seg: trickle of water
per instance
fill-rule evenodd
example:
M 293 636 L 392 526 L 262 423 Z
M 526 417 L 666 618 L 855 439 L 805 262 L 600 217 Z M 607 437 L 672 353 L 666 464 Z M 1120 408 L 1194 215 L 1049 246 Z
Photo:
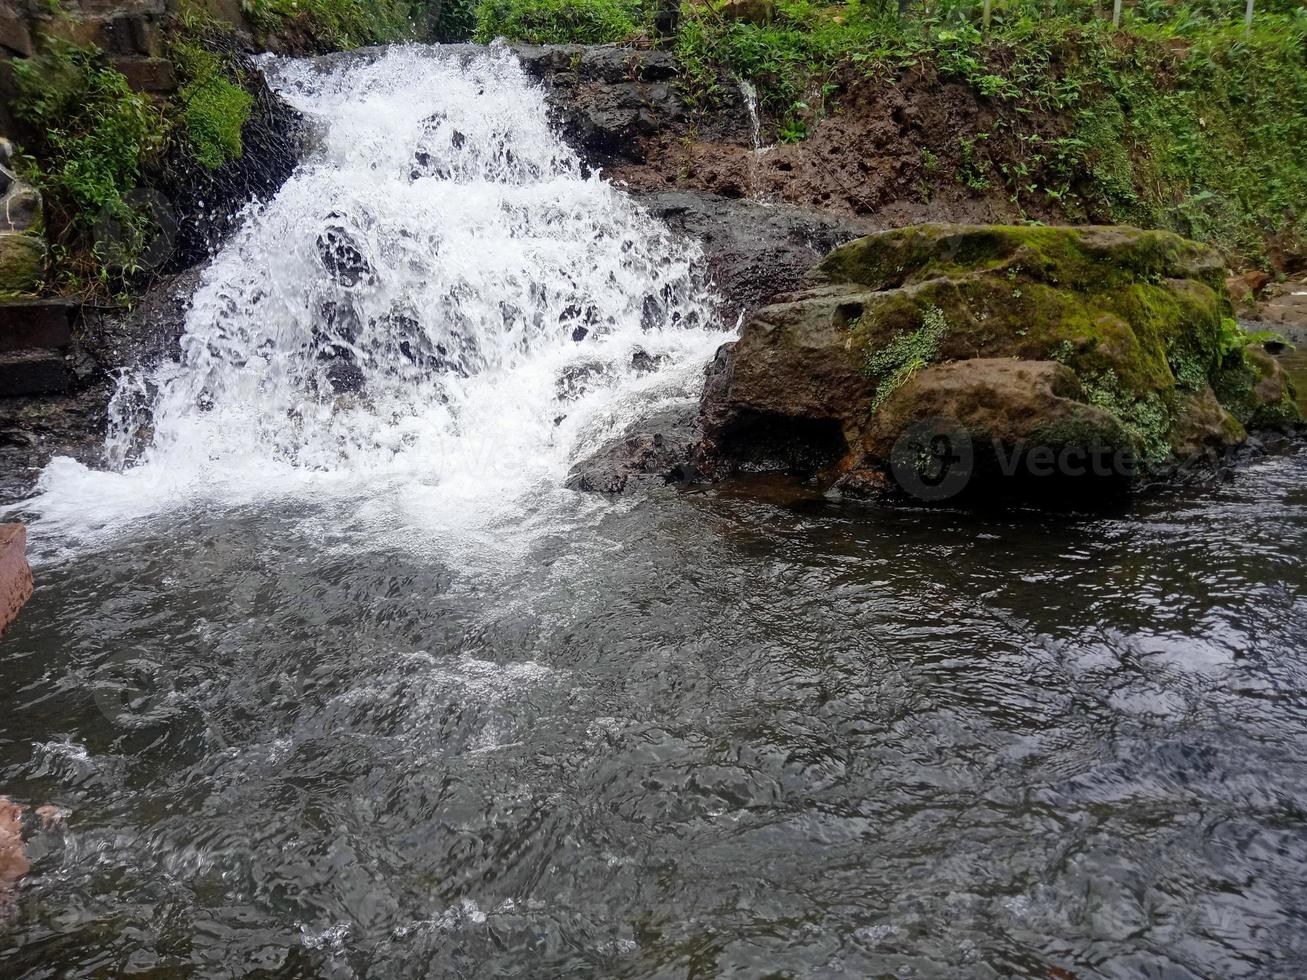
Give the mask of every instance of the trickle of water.
M 558 488 L 576 454 L 613 434 L 651 399 L 688 393 L 722 334 L 697 269 L 696 247 L 675 239 L 632 200 L 583 170 L 549 126 L 544 99 L 506 48 L 476 52 L 406 47 L 329 66 L 295 61 L 269 63 L 270 83 L 319 130 L 317 149 L 269 204 L 253 211 L 207 270 L 188 316 L 180 361 L 144 377 L 126 377 L 114 402 L 107 455 L 119 473 L 92 473 L 64 459 L 50 466 L 34 508 L 47 518 L 93 525 L 166 508 L 197 497 L 234 501 L 311 488 L 389 481 L 425 487 L 446 525 L 474 522 L 541 487 Z
M 750 121 L 751 136 L 754 152 L 759 155 L 771 147 L 762 144 L 761 121 L 759 103 L 756 87 L 750 81 L 739 79 L 738 84 Z

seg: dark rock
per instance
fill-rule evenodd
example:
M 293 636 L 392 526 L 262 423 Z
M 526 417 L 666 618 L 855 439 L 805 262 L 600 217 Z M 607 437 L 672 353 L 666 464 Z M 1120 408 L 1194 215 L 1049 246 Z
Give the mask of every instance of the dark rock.
M 837 216 L 785 205 L 769 205 L 747 200 L 734 200 L 707 193 L 671 191 L 636 195 L 636 199 L 672 229 L 697 239 L 703 244 L 709 275 L 723 301 L 720 315 L 728 322 L 747 317 L 774 295 L 797 288 L 805 274 L 833 248 L 879 229 L 870 219 Z
M 20 396 L 58 394 L 66 393 L 71 387 L 72 379 L 63 356 L 55 352 L 43 351 L 15 351 L 0 354 L 0 398 L 11 398 Z
M 353 287 L 373 277 L 372 268 L 350 230 L 338 221 L 329 225 L 318 237 L 316 243 L 320 259 L 324 267 L 336 282 L 346 287 Z M 332 219 L 339 219 L 340 215 L 332 215 Z
M 0 47 L 13 54 L 23 57 L 31 57 L 34 53 L 31 34 L 26 22 L 11 8 L 0 8 Z
M 0 352 L 30 349 L 69 347 L 73 341 L 73 328 L 80 312 L 80 305 L 74 301 L 61 299 L 0 302 Z
M 675 57 L 671 51 L 654 50 L 642 51 L 614 46 L 552 45 L 540 46 L 518 45 L 513 47 L 527 73 L 542 81 L 557 124 L 568 142 L 582 152 L 593 167 L 615 159 L 641 160 L 640 141 L 656 133 L 671 122 L 685 119 L 686 110 L 674 87 L 664 83 L 676 75 Z
M 156 94 L 165 94 L 174 91 L 178 86 L 171 61 L 163 58 L 124 56 L 114 59 L 113 65 L 126 79 L 129 86 L 135 91 Z
M 617 495 L 640 488 L 665 485 L 672 482 L 687 482 L 695 477 L 691 457 L 691 449 L 699 434 L 697 409 L 691 402 L 681 406 L 662 411 L 639 422 L 624 435 L 608 443 L 591 456 L 573 466 L 565 484 L 569 489 Z
M 0 199 L 0 232 L 7 231 L 25 232 L 38 229 L 42 223 L 43 213 L 43 201 L 40 193 L 32 186 L 16 181 Z
M 243 151 L 240 157 L 212 170 L 195 160 L 183 141 L 176 141 L 158 179 L 167 213 L 154 215 L 175 230 L 156 268 L 165 273 L 180 273 L 207 259 L 234 228 L 237 216 L 251 200 L 267 200 L 280 189 L 299 161 L 305 133 L 302 117 L 268 87 L 259 68 L 238 46 L 236 35 L 218 35 L 215 40 L 239 71 L 255 101 L 241 134 Z

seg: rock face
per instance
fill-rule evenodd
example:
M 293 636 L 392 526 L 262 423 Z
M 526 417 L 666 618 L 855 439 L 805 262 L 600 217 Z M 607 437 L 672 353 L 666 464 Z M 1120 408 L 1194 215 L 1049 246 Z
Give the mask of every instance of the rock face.
M 26 558 L 26 528 L 20 524 L 0 524 L 0 634 L 16 619 L 20 610 L 31 596 L 33 588 L 32 574 Z
M 870 219 L 827 214 L 815 210 L 695 192 L 670 191 L 636 194 L 636 199 L 672 229 L 697 239 L 702 245 L 710 277 L 722 301 L 719 315 L 730 324 L 751 314 L 776 294 L 796 288 L 810 269 L 833 248 L 879 229 Z
M 835 481 L 856 473 L 858 486 L 880 486 L 889 473 L 901 488 L 930 500 L 951 471 L 967 475 L 955 492 L 997 490 L 1006 476 L 1043 488 L 1051 477 L 1100 476 L 1118 485 L 1231 449 L 1246 440 L 1245 427 L 1284 426 L 1300 422 L 1291 385 L 1270 356 L 1244 348 L 1224 290 L 1224 266 L 1216 252 L 1169 233 L 1110 227 L 1060 228 L 922 225 L 872 235 L 836 249 L 810 274 L 800 292 L 778 297 L 747 324 L 739 341 L 720 350 L 705 387 L 700 464 L 709 471 L 785 470 Z

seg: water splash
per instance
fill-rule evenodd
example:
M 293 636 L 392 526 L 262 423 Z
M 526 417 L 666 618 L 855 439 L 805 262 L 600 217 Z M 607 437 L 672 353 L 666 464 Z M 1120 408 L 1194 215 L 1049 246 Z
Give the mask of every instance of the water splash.
M 691 393 L 700 367 L 722 339 L 692 245 L 677 240 L 626 196 L 590 174 L 549 128 L 543 95 L 503 47 L 474 52 L 406 47 L 332 64 L 292 61 L 269 64 L 270 83 L 319 130 L 318 148 L 269 204 L 253 211 L 207 270 L 188 315 L 180 362 L 123 382 L 114 401 L 107 456 L 119 472 L 98 474 L 65 459 L 51 464 L 31 505 L 46 520 L 84 531 L 197 501 L 233 504 L 289 493 L 421 491 L 423 522 L 447 526 L 477 524 L 558 489 L 576 452 L 617 431 L 647 399 Z

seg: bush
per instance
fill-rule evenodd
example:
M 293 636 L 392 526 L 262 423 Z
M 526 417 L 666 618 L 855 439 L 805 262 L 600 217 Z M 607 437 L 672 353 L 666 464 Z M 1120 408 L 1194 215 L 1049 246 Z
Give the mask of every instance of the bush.
M 245 9 L 257 29 L 271 33 L 287 30 L 292 25 L 304 32 L 312 40 L 314 49 L 324 52 L 411 39 L 414 32 L 412 18 L 413 10 L 407 0 L 245 0 Z
M 74 238 L 91 239 L 97 222 L 113 222 L 121 228 L 123 240 L 116 243 L 122 254 L 115 259 L 129 265 L 134 243 L 143 241 L 149 223 L 126 199 L 141 184 L 144 167 L 160 153 L 167 135 L 161 113 L 147 97 L 131 90 L 124 75 L 105 63 L 97 51 L 54 40 L 46 51 L 35 58 L 12 61 L 17 93 L 14 109 L 19 118 L 31 124 L 39 134 L 40 171 L 34 175 L 46 197 L 51 226 Z M 97 253 L 102 262 L 110 257 Z
M 638 0 L 481 0 L 476 10 L 475 40 L 486 44 L 497 37 L 529 43 L 578 43 L 587 44 L 617 42 L 628 39 L 639 32 L 638 23 L 641 19 L 641 6 Z
M 194 42 L 184 41 L 172 46 L 173 61 L 186 81 L 178 92 L 187 137 L 194 157 L 207 168 L 214 169 L 242 155 L 241 131 L 250 114 L 254 99 L 246 90 L 228 78 L 228 68 L 222 57 Z

